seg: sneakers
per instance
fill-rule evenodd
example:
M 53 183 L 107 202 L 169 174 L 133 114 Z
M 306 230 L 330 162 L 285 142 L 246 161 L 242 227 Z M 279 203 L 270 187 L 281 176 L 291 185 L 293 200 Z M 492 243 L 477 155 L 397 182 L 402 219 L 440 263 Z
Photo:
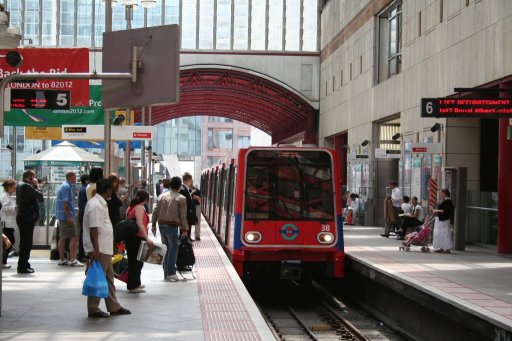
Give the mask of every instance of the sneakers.
M 146 291 L 142 288 L 140 286 L 138 287 L 137 288 L 128 290 L 129 293 L 145 293 Z
M 83 267 L 84 265 L 84 264 L 80 262 L 76 259 L 75 259 L 71 261 L 69 261 L 68 265 L 71 267 Z
M 79 267 L 83 267 L 84 265 L 84 264 L 80 262 L 76 259 L 70 261 L 66 260 L 60 260 L 58 263 L 59 266 L 64 266 Z
M 11 267 L 11 265 L 9 264 L 2 264 L 2 269 L 10 269 Z
M 171 282 L 175 282 L 179 281 L 179 277 L 175 274 L 171 275 L 170 275 L 165 278 L 166 281 Z

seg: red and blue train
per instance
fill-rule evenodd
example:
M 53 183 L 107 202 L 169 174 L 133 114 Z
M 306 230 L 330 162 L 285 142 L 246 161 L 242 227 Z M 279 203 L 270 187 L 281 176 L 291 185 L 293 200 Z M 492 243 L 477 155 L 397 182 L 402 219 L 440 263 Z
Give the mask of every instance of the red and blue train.
M 344 274 L 344 248 L 339 169 L 339 160 L 334 150 L 314 147 L 252 147 L 239 150 L 237 162 L 232 159 L 230 164 L 224 164 L 203 171 L 201 178 L 201 189 L 203 193 L 202 212 L 219 240 L 224 247 L 238 274 L 243 278 L 266 276 L 294 279 L 308 280 L 318 277 L 342 278 Z

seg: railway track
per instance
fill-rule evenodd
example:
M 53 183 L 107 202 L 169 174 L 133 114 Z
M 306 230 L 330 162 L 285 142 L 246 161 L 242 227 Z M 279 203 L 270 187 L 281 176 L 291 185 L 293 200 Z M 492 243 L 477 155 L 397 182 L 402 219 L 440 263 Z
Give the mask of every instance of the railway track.
M 368 340 L 359 330 L 350 324 L 351 323 L 338 314 L 330 307 L 323 304 L 319 305 L 307 304 L 299 304 L 301 305 L 284 306 L 265 309 L 265 315 L 274 332 L 277 339 L 290 341 L 307 340 L 321 340 L 325 341 L 332 340 Z

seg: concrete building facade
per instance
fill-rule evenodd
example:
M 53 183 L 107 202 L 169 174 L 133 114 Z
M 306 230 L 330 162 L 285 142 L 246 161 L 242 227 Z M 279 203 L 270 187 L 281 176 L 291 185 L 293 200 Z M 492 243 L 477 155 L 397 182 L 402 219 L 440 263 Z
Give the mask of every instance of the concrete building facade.
M 512 52 L 508 38 L 512 30 L 512 2 L 505 0 L 329 0 L 322 3 L 321 30 L 320 120 L 319 136 L 320 144 L 336 147 L 345 158 L 347 169 L 345 176 L 349 190 L 362 193 L 373 209 L 372 223 L 381 223 L 381 201 L 390 180 L 398 180 L 405 194 L 421 197 L 425 207 L 428 196 L 428 178 L 437 178 L 440 187 L 450 187 L 450 180 L 445 171 L 449 167 L 467 167 L 468 208 L 467 212 L 468 222 L 466 232 L 470 241 L 486 245 L 496 245 L 498 237 L 497 206 L 498 196 L 512 190 L 499 183 L 498 178 L 507 168 L 498 164 L 498 159 L 512 143 L 503 136 L 501 125 L 508 125 L 508 119 L 453 118 L 421 118 L 421 98 L 458 96 L 454 88 L 511 87 L 506 85 L 512 77 Z M 440 150 L 426 155 L 412 153 L 412 143 L 439 144 Z M 401 158 L 392 161 L 380 158 L 376 149 L 398 150 Z M 490 93 L 460 94 L 477 97 L 494 96 L 505 97 L 509 94 Z M 500 208 L 510 204 L 510 199 L 500 197 Z M 367 155 L 367 159 L 358 160 L 357 155 Z M 501 219 L 500 230 L 505 228 Z

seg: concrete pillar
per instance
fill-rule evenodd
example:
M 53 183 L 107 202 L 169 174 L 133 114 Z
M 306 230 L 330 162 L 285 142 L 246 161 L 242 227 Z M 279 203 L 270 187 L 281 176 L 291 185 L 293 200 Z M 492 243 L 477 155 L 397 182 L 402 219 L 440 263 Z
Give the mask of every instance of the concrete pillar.
M 500 119 L 499 128 L 499 141 L 498 164 L 498 251 L 499 254 L 512 254 L 512 141 L 507 140 L 507 130 L 509 123 L 509 119 Z M 512 97 L 510 92 L 500 92 L 500 98 L 508 98 Z M 511 83 L 505 83 L 500 87 L 508 88 L 512 87 Z

